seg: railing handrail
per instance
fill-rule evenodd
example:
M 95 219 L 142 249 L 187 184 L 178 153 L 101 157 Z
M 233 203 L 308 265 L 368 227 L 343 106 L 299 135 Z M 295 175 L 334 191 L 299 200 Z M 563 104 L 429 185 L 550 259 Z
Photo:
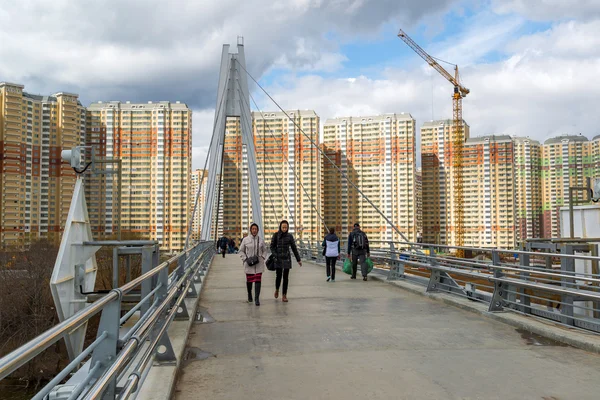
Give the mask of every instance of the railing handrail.
M 501 261 L 499 254 L 505 251 L 494 249 L 486 249 L 493 254 L 490 261 L 479 261 L 460 258 L 432 252 L 428 254 L 415 253 L 411 250 L 400 250 L 396 248 L 372 247 L 371 255 L 375 262 L 382 262 L 389 267 L 388 279 L 406 278 L 419 283 L 426 283 L 428 291 L 442 290 L 471 299 L 489 303 L 489 312 L 500 311 L 505 309 L 528 310 L 524 313 L 550 318 L 561 323 L 600 333 L 600 310 L 597 306 L 600 302 L 600 274 L 575 270 L 575 260 L 584 260 L 599 261 L 600 257 L 557 253 L 521 251 L 509 252 L 548 258 L 561 258 L 561 270 L 545 268 L 541 265 L 530 265 L 531 257 L 520 257 L 520 264 L 511 264 Z M 322 248 L 318 242 L 316 246 L 301 245 L 299 249 L 312 258 L 318 260 L 322 259 Z M 564 306 L 548 311 L 538 307 L 545 302 Z M 416 273 L 417 269 L 430 270 L 429 276 Z M 429 244 L 419 243 L 415 245 L 432 248 Z M 543 294 L 527 292 L 525 290 L 536 290 Z M 581 303 L 575 301 L 591 302 L 592 306 Z M 477 295 L 473 294 L 476 288 L 480 288 Z M 580 310 L 579 314 L 574 312 L 575 308 Z M 413 268 L 405 270 L 405 266 Z
M 173 263 L 189 253 L 192 249 L 188 249 L 177 254 L 136 278 L 118 288 L 113 289 L 90 305 L 19 347 L 0 359 L 0 381 L 6 377 L 71 332 L 83 324 L 114 301 L 118 301 L 126 294 L 139 285 L 158 274 Z M 93 245 L 144 245 L 157 244 L 152 241 L 132 241 L 116 242 L 107 241 L 103 242 L 89 242 Z M 212 242 L 198 242 L 196 246 L 203 245 L 207 247 L 199 254 L 199 258 L 212 247 Z M 173 287 L 174 289 L 184 281 L 192 269 L 188 268 Z M 147 334 L 148 328 L 153 324 L 143 324 Z M 176 276 L 177 270 L 170 274 L 169 278 Z M 161 303 L 160 308 L 164 308 L 166 300 Z

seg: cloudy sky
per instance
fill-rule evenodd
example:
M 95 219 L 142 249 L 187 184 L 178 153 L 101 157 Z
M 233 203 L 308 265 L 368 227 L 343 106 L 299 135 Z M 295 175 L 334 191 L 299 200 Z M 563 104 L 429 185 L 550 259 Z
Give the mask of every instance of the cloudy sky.
M 208 0 L 111 0 L 88 2 L 73 0 L 0 0 L 0 80 L 24 84 L 27 92 L 48 94 L 59 91 L 78 92 L 84 105 L 97 100 L 148 101 L 181 100 L 194 109 L 193 167 L 202 167 L 212 128 L 221 44 L 235 44 L 238 35 L 244 36 L 248 69 L 285 108 L 315 109 L 322 118 L 410 111 L 419 126 L 427 120 L 451 117 L 451 86 L 396 36 L 400 27 L 433 56 L 460 65 L 462 81 L 472 92 L 464 101 L 464 116 L 471 127 L 471 135 L 510 134 L 529 136 L 541 140 L 557 134 L 583 134 L 589 137 L 599 134 L 600 115 L 597 111 L 600 94 L 600 0 Z M 252 87 L 262 110 L 275 109 L 273 104 Z

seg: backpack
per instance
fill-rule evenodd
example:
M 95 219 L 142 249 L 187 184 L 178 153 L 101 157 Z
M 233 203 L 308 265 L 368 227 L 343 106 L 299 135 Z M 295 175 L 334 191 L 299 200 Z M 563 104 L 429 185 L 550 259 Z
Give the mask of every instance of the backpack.
M 353 233 L 353 238 L 352 245 L 354 249 L 359 250 L 364 250 L 366 247 L 366 238 L 364 232 L 361 231 Z

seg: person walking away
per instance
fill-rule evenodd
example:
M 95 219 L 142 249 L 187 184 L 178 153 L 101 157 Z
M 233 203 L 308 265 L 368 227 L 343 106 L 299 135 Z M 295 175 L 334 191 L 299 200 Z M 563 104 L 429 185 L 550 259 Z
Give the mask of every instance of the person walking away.
M 289 224 L 286 220 L 282 220 L 280 223 L 278 232 L 273 235 L 270 246 L 271 253 L 274 255 L 276 272 L 276 289 L 274 295 L 276 299 L 279 297 L 279 289 L 283 278 L 282 302 L 288 302 L 287 293 L 289 282 L 289 272 L 292 267 L 292 263 L 291 258 L 290 251 L 290 247 L 300 267 L 302 266 L 301 259 L 297 249 L 293 235 L 289 233 Z
M 246 276 L 246 280 L 248 299 L 249 304 L 254 300 L 256 306 L 260 306 L 259 298 L 261 289 L 261 280 L 265 267 L 265 262 L 267 251 L 265 243 L 258 234 L 259 228 L 257 224 L 253 223 L 250 227 L 250 234 L 243 239 L 240 245 L 239 253 L 242 260 Z M 252 296 L 252 286 L 253 282 L 255 287 L 254 298 Z
M 218 249 L 219 248 L 223 258 L 225 258 L 225 255 L 228 243 L 228 239 L 224 236 L 220 238 L 217 244 Z
M 234 253 L 235 243 L 233 238 L 229 238 L 228 241 L 228 250 L 229 254 L 233 254 Z
M 336 260 L 339 260 L 340 256 L 340 241 L 338 237 L 335 233 L 335 228 L 329 228 L 329 234 L 325 238 L 322 244 L 324 251 L 323 255 L 326 257 L 326 266 L 327 282 L 335 282 L 335 268 Z
M 352 264 L 352 274 L 351 279 L 356 279 L 358 261 L 361 263 L 361 272 L 363 277 L 363 281 L 367 281 L 368 268 L 366 262 L 366 258 L 370 256 L 370 250 L 367 236 L 360 228 L 360 224 L 355 223 L 352 231 L 348 237 L 347 253 L 349 259 L 351 256 Z

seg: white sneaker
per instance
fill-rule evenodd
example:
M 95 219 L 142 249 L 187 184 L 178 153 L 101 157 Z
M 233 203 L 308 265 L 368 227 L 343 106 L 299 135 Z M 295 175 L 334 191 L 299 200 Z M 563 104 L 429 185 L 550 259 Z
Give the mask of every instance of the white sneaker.
M 326 281 L 329 282 L 331 278 L 332 277 L 328 276 Z

